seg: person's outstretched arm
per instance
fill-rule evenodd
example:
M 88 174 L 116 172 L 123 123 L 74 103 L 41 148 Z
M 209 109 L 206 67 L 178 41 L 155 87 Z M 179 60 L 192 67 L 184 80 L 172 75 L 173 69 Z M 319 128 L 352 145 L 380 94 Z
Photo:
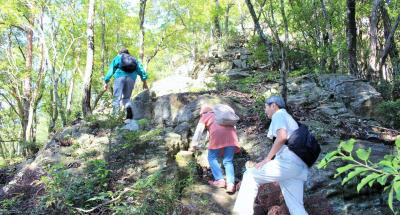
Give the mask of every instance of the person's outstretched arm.
M 137 60 L 137 70 L 138 74 L 140 77 L 143 83 L 143 89 L 148 89 L 147 81 L 148 77 L 148 75 L 146 71 L 144 70 L 143 66 L 140 61 Z
M 266 158 L 262 161 L 256 164 L 255 168 L 260 168 L 267 163 L 272 160 L 272 159 L 285 143 L 286 143 L 287 139 L 287 133 L 286 129 L 282 128 L 278 130 L 277 131 L 277 135 L 272 147 Z
M 198 147 L 199 149 L 199 144 L 201 139 L 201 135 L 202 135 L 205 128 L 205 124 L 200 122 L 199 122 L 196 127 L 195 132 L 190 145 L 190 150 L 193 151 L 197 149 Z
M 109 68 L 107 73 L 103 79 L 105 83 L 103 87 L 105 91 L 106 90 L 108 89 L 108 84 L 112 76 L 113 76 L 119 65 L 120 57 L 118 56 L 116 56 L 111 63 L 110 62 Z

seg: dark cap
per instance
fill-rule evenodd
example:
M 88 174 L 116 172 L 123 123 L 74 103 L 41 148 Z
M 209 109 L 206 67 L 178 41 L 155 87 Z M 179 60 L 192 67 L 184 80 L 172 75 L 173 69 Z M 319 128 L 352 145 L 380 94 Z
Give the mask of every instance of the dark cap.
M 272 96 L 270 97 L 265 100 L 265 104 L 272 105 L 270 104 L 274 103 L 280 108 L 285 108 L 285 103 L 282 97 L 280 96 Z

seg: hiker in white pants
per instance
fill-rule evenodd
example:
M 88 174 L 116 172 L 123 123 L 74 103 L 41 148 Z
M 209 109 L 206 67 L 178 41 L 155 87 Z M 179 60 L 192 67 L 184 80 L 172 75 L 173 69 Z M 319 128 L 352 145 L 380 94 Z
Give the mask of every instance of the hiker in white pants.
M 239 192 L 233 210 L 234 214 L 247 215 L 253 215 L 254 201 L 257 195 L 259 186 L 266 183 L 275 182 L 279 182 L 285 201 L 291 215 L 302 215 L 307 214 L 304 207 L 303 200 L 303 189 L 304 183 L 307 179 L 308 171 L 307 165 L 293 152 L 284 144 L 290 136 L 298 127 L 296 121 L 286 112 L 284 100 L 279 96 L 272 96 L 266 100 L 265 106 L 265 110 L 267 117 L 272 119 L 268 134 L 269 139 L 276 138 L 272 147 L 266 158 L 262 161 L 256 164 L 255 168 L 250 168 L 244 173 Z

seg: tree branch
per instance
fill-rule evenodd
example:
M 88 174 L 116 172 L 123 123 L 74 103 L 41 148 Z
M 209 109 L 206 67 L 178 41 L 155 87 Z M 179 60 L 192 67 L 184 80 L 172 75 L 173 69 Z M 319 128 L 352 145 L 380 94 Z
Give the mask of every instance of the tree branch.
M 379 71 L 381 71 L 384 63 L 385 63 L 387 57 L 390 50 L 392 46 L 394 34 L 399 24 L 400 20 L 400 15 L 398 15 L 397 19 L 391 30 L 391 31 L 385 43 L 384 50 L 383 54 L 382 55 L 379 67 Z
M 10 106 L 15 113 L 19 116 L 19 114 L 17 110 L 16 110 L 14 106 L 8 98 L 2 93 L 0 93 L 0 94 L 6 101 Z

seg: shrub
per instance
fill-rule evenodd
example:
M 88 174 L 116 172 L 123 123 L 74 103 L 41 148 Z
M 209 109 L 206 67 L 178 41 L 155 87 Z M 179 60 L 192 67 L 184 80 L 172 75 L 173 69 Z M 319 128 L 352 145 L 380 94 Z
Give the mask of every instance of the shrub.
M 374 184 L 378 183 L 383 186 L 385 191 L 388 191 L 388 199 L 387 203 L 390 209 L 394 212 L 393 203 L 393 199 L 395 198 L 400 202 L 400 138 L 398 138 L 395 143 L 396 152 L 392 155 L 387 155 L 380 161 L 376 163 L 371 162 L 369 159 L 371 152 L 371 148 L 367 149 L 360 148 L 353 152 L 354 146 L 356 141 L 353 138 L 347 141 L 341 142 L 336 150 L 329 153 L 324 157 L 318 165 L 318 168 L 325 168 L 328 164 L 337 159 L 347 162 L 345 166 L 340 167 L 336 169 L 337 172 L 334 176 L 335 178 L 345 173 L 347 174 L 342 181 L 342 185 L 346 184 L 355 177 L 360 177 L 361 179 L 357 186 L 357 193 L 368 184 L 370 188 Z M 353 157 L 355 153 L 357 157 Z
M 41 206 L 39 210 L 44 212 L 65 214 L 71 213 L 75 210 L 74 207 L 87 207 L 97 203 L 98 201 L 94 201 L 91 197 L 106 191 L 110 174 L 110 172 L 107 168 L 107 163 L 103 160 L 93 160 L 88 163 L 83 175 L 78 177 L 74 175 L 63 166 L 65 165 L 59 164 L 53 165 L 48 171 L 48 175 L 41 177 L 40 181 L 44 184 L 46 193 L 40 198 Z
M 380 103 L 377 107 L 377 113 L 384 123 L 395 128 L 400 128 L 400 99 L 399 99 L 395 101 L 387 101 Z

